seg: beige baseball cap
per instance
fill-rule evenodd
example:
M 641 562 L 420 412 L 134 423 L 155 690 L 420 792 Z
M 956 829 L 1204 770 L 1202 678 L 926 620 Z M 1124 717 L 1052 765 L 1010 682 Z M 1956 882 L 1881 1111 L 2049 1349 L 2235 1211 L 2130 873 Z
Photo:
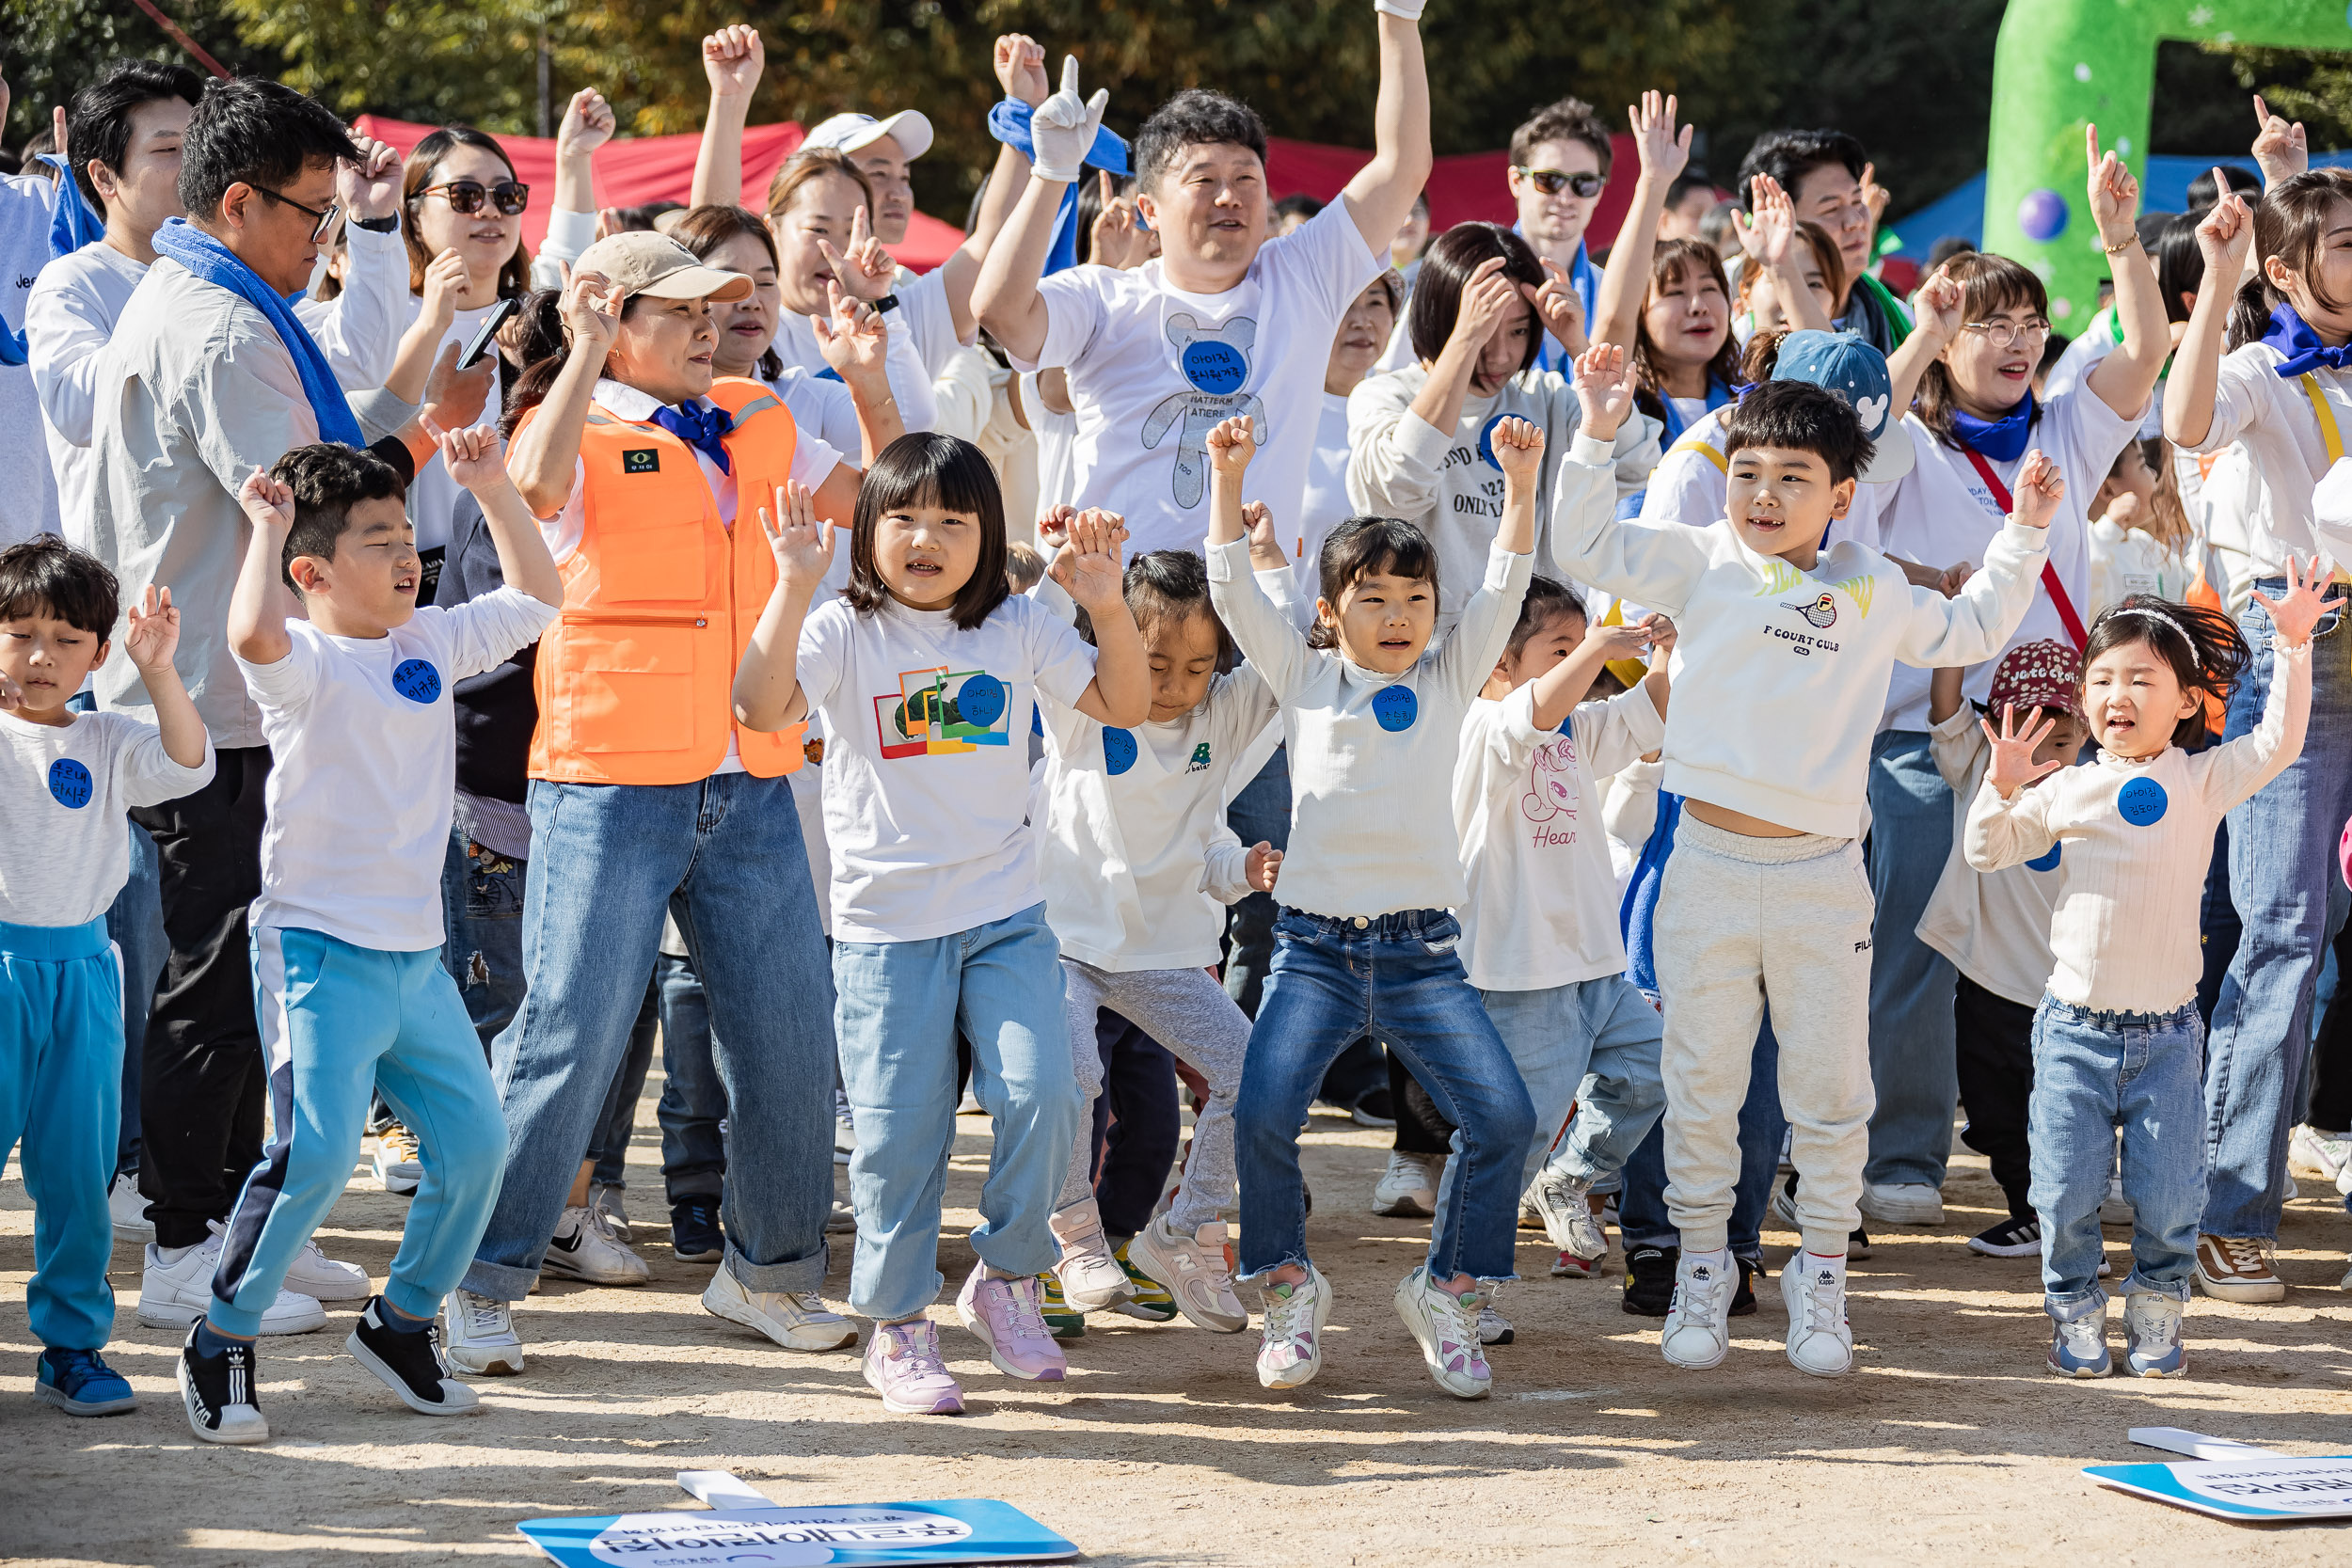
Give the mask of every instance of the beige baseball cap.
M 626 297 L 643 294 L 668 299 L 706 298 L 727 303 L 750 294 L 755 284 L 750 277 L 706 265 L 676 239 L 657 232 L 633 230 L 611 235 L 593 244 L 572 263 L 572 274 L 596 273 L 622 287 Z

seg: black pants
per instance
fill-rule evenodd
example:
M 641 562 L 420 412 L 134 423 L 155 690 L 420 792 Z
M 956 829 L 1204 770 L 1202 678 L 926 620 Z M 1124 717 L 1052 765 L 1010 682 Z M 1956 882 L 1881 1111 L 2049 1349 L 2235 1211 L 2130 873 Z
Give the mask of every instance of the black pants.
M 2348 922 L 2334 941 L 2338 978 L 2335 991 L 2319 1025 L 2311 1061 L 2311 1099 L 2304 1120 L 2315 1130 L 2339 1137 L 2352 1132 L 2352 922 Z
M 2012 1218 L 2031 1218 L 2028 1105 L 2034 1076 L 2030 1037 L 2036 1009 L 1991 992 L 1962 974 L 1957 977 L 1954 1014 L 1959 1096 L 1968 1114 L 1962 1141 L 1989 1159 L 1995 1182 L 2002 1188 Z
M 1168 1184 L 1183 1133 L 1173 1054 L 1120 1014 L 1098 1008 L 1095 1036 L 1104 1069 L 1104 1087 L 1094 1107 L 1094 1183 L 1099 1213 L 1106 1235 L 1117 1241 L 1141 1232 Z
M 159 854 L 162 907 L 169 951 L 151 1008 L 142 1055 L 140 1192 L 148 1200 L 159 1247 L 183 1247 L 205 1242 L 208 1220 L 226 1220 L 237 1194 L 262 1153 L 266 1072 L 260 1045 L 246 909 L 261 890 L 260 849 L 264 816 L 264 785 L 273 760 L 266 747 L 216 749 L 215 778 L 193 795 L 130 814 L 154 838 Z
M 1441 1155 L 1449 1154 L 1454 1125 L 1447 1118 L 1397 1054 L 1387 1053 L 1389 1080 L 1396 1126 L 1392 1148 L 1397 1152 Z

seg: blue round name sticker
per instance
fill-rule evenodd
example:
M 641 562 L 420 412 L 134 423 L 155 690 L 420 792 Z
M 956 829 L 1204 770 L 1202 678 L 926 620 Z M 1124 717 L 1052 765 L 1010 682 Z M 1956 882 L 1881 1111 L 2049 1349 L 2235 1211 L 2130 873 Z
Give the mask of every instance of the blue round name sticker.
M 48 771 L 48 788 L 53 797 L 61 804 L 71 809 L 81 809 L 89 803 L 94 795 L 93 778 L 87 768 L 78 760 L 61 757 L 54 760 Z
M 2062 845 L 2055 843 L 2044 854 L 2024 863 L 2027 868 L 2039 872 L 2047 872 L 2057 869 L 2060 864 Z
M 963 722 L 984 729 L 993 727 L 1008 709 L 1008 693 L 1004 682 L 983 672 L 967 676 L 958 692 L 956 705 Z
M 1246 356 L 1236 345 L 1212 339 L 1200 339 L 1185 344 L 1181 355 L 1182 370 L 1189 383 L 1200 391 L 1216 394 L 1229 394 L 1239 390 L 1247 380 L 1248 368 Z
M 2152 825 L 2163 817 L 2169 803 L 2162 785 L 2152 778 L 2135 778 L 2124 784 L 2119 792 L 2118 807 L 2125 820 L 2135 826 L 2143 827 Z
M 396 691 L 408 700 L 421 704 L 430 704 L 437 700 L 442 689 L 441 676 L 434 665 L 422 658 L 409 658 L 401 662 L 392 673 L 392 684 Z
M 1489 466 L 1500 471 L 1501 466 L 1494 453 L 1493 437 L 1498 428 L 1509 415 L 1498 414 L 1487 420 L 1481 430 L 1477 444 L 1477 455 Z
M 1112 776 L 1123 774 L 1133 767 L 1137 757 L 1137 742 L 1130 730 L 1115 727 L 1105 727 L 1102 736 L 1107 773 Z
M 1416 720 L 1418 708 L 1416 694 L 1411 688 L 1402 685 L 1392 685 L 1383 689 L 1374 696 L 1372 705 L 1375 720 L 1385 731 L 1400 732 L 1410 727 Z

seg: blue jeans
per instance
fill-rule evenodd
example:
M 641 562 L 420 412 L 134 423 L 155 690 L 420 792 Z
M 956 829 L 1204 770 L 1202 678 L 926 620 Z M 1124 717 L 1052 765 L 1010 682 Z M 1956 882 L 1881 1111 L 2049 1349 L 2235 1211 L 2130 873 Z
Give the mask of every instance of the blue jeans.
M 2187 1302 L 2201 1212 L 2206 1200 L 2198 1070 L 2204 1032 L 2193 1002 L 2167 1014 L 2099 1012 L 2043 997 L 2033 1029 L 2034 1087 L 2028 1109 L 2032 1172 L 2030 1198 L 2042 1223 L 2045 1309 L 2061 1323 L 2093 1312 L 2107 1299 L 2096 1277 L 2103 1252 L 2099 1208 L 2106 1193 L 2116 1128 L 2122 1128 L 2122 1189 L 2136 1210 L 2133 1270 L 2123 1292 L 2153 1291 Z
M 689 959 L 664 953 L 657 961 L 656 977 L 665 1083 L 656 1112 L 661 1132 L 665 1197 L 673 1205 L 690 1198 L 716 1199 L 723 1193 L 727 1162 L 723 1124 L 727 1117 L 726 1094 L 716 1067 L 707 999 Z
M 1277 946 L 1260 1013 L 1252 1029 L 1236 1114 L 1237 1163 L 1241 1195 L 1240 1274 L 1258 1280 L 1279 1266 L 1308 1262 L 1297 1135 L 1327 1069 L 1348 1044 L 1370 1034 L 1388 1043 L 1428 1090 L 1436 1106 L 1458 1130 L 1460 1176 L 1448 1202 L 1439 1203 L 1426 1264 L 1434 1276 L 1443 1280 L 1466 1273 L 1489 1280 L 1513 1278 L 1520 1174 L 1536 1125 L 1535 1112 L 1510 1053 L 1458 958 L 1459 923 L 1445 911 L 1424 910 L 1344 920 L 1285 908 L 1276 925 Z
M 636 1110 L 649 1069 L 659 1026 L 659 977 L 650 979 L 622 1062 L 612 1081 L 585 1157 L 593 1165 L 591 1180 L 595 1184 L 625 1188 L 626 1159 L 634 1130 Z
M 1760 1233 L 1775 1178 L 1788 1122 L 1781 1113 L 1778 1087 L 1778 1045 L 1767 1018 L 1752 1057 L 1749 1090 L 1739 1113 L 1739 1143 L 1741 1160 L 1728 1227 L 1728 1248 L 1736 1257 L 1761 1259 Z M 1663 1122 L 1654 1124 L 1625 1165 L 1619 1203 L 1621 1243 L 1629 1250 L 1639 1245 L 1679 1246 L 1681 1238 L 1668 1212 L 1664 1197 Z
M 522 930 L 526 988 L 520 1012 L 494 1044 L 494 1068 L 508 1127 L 507 1179 L 464 1288 L 497 1300 L 521 1300 L 536 1273 L 644 1000 L 667 911 L 675 909 L 709 991 L 721 1076 L 728 1091 L 735 1154 L 722 1212 L 728 1241 L 725 1264 L 751 1291 L 816 1291 L 828 1266 L 823 1227 L 831 1203 L 832 987 L 800 827 L 786 781 L 736 772 L 677 786 L 532 783 L 532 839 Z
M 125 1042 L 143 1042 L 156 984 L 170 950 L 164 926 L 160 895 L 160 860 L 151 835 L 136 823 L 130 823 L 130 875 L 105 916 L 107 935 L 119 950 L 122 967 L 122 1016 Z M 130 1113 L 120 1116 L 115 1165 L 118 1173 L 135 1172 L 139 1164 L 139 1098 L 141 1049 L 124 1050 L 118 1103 Z
M 2352 809 L 2352 637 L 2330 616 L 2313 636 L 2311 711 L 2303 750 L 2280 775 L 2228 815 L 2232 897 L 2244 929 L 2214 1008 L 2204 1075 L 2207 1187 L 2201 1228 L 2217 1236 L 2276 1239 L 2283 1198 L 2286 1146 L 2295 1116 L 2294 1101 L 2310 1047 L 2312 1001 L 2326 942 L 2329 879 L 2339 875 L 2334 849 Z M 2226 734 L 2233 739 L 2257 728 L 2273 676 L 2270 614 L 2250 598 L 2238 623 L 2255 656 L 2231 693 Z M 2264 579 L 2255 586 L 2274 597 L 2285 591 L 2282 579 Z
M 1041 904 L 948 937 L 897 942 L 835 942 L 834 953 L 840 1066 L 858 1141 L 849 1170 L 858 1229 L 850 1292 L 852 1309 L 884 1323 L 913 1317 L 933 1303 L 944 1281 L 937 1268 L 942 1196 L 955 1136 L 959 1031 L 972 1044 L 972 1089 L 992 1118 L 995 1139 L 971 1243 L 983 1263 L 1012 1276 L 1037 1275 L 1055 1265 L 1059 1251 L 1047 1222 L 1065 1178 L 1084 1108 L 1074 1081 L 1058 947 Z
M 506 858 L 472 843 L 453 827 L 442 875 L 445 933 L 444 964 L 454 980 L 485 1052 L 519 1010 L 525 987 L 522 955 L 522 923 L 528 863 Z
M 1869 1154 L 1864 1180 L 1874 1184 L 1921 1183 L 1940 1188 L 1946 1175 L 1958 1097 L 1953 1013 L 1956 972 L 1948 960 L 1918 939 L 1916 928 L 1948 858 L 1952 838 L 1953 796 L 1935 767 L 1925 732 L 1886 731 L 1873 744 L 1867 796 L 1872 817 L 1867 863 L 1875 904 L 1869 1004 L 1869 1046 L 1876 1106 L 1869 1122 Z

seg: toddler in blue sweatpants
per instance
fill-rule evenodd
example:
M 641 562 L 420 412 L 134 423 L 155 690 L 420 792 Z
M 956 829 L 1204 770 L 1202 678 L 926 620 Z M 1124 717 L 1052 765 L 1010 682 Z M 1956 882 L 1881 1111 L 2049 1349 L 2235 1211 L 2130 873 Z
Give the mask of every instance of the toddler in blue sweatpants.
M 232 1209 L 208 1308 L 183 1346 L 178 1375 L 191 1429 L 205 1442 L 264 1441 L 253 1338 L 292 1262 L 340 1196 L 358 1152 L 373 1090 L 418 1139 L 422 1175 L 382 1292 L 366 1302 L 345 1348 L 413 1410 L 437 1417 L 470 1412 L 478 1402 L 444 1361 L 436 1313 L 470 1261 L 498 1194 L 507 1134 L 495 1090 L 461 995 L 440 960 L 444 936 L 440 883 L 453 790 L 454 734 L 450 689 L 538 639 L 562 595 L 547 544 L 505 472 L 496 436 L 474 429 L 440 437 L 448 471 L 480 499 L 507 586 L 452 609 L 415 605 L 421 571 L 398 473 L 377 457 L 332 443 L 299 448 L 246 482 L 240 496 L 253 530 L 228 616 L 228 637 L 273 754 L 262 852 L 262 892 L 249 912 L 257 1003 L 271 1100 L 271 1138 Z
M 122 641 L 154 705 L 153 721 L 120 712 L 74 712 L 66 705 L 109 652 L 119 611 L 118 581 L 103 563 L 49 534 L 0 551 L 0 1163 L 21 1139 L 24 1181 L 35 1206 L 35 1268 L 26 1291 L 30 1328 L 44 1347 L 37 1362 L 35 1397 L 72 1416 L 108 1416 L 133 1408 L 132 1388 L 99 1354 L 113 1329 L 113 1297 L 106 1275 L 114 1239 L 106 1195 L 114 1173 L 123 1049 L 121 962 L 106 933 L 105 912 L 128 878 L 127 808 L 161 804 L 204 786 L 215 767 L 204 726 L 172 663 L 180 625 L 167 590 L 148 589 L 145 603 L 132 607 Z

